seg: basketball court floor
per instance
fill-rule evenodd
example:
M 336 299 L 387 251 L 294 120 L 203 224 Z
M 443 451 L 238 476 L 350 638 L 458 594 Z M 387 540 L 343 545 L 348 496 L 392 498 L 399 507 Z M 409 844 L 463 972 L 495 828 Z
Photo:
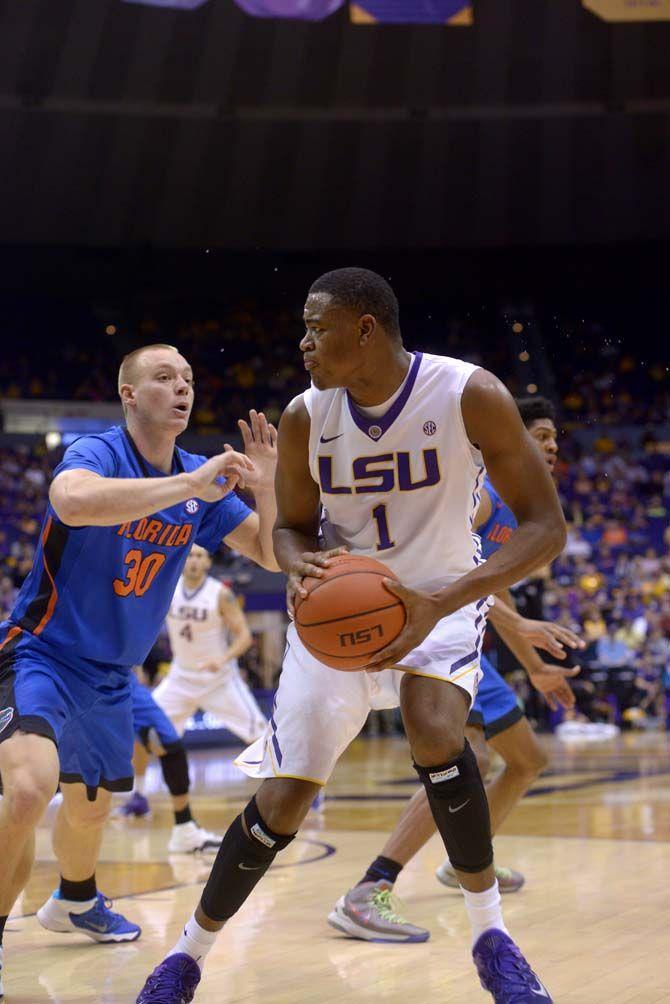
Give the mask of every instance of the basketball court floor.
M 604 744 L 565 746 L 548 737 L 552 766 L 508 821 L 495 843 L 498 862 L 524 871 L 527 886 L 504 900 L 506 923 L 550 989 L 557 1004 L 659 1004 L 670 1001 L 670 741 L 665 734 L 627 734 Z M 428 943 L 416 945 L 378 945 L 349 940 L 328 927 L 325 917 L 337 897 L 360 877 L 370 860 L 375 857 L 416 784 L 404 740 L 387 738 L 355 742 L 337 767 L 323 812 L 311 813 L 301 835 L 281 857 L 210 952 L 198 1004 L 326 1004 L 334 1002 L 477 1004 L 492 1000 L 480 989 L 469 955 L 468 925 L 459 892 L 444 889 L 433 877 L 444 851 L 435 837 L 401 875 L 397 887 L 407 918 L 433 932 Z M 48 825 L 53 806 L 38 833 L 36 869 L 6 928 L 6 1004 L 98 1002 L 132 1004 L 148 973 L 171 945 L 196 902 L 209 867 L 206 859 L 166 855 L 172 815 L 154 766 L 148 780 L 153 816 L 142 820 L 113 819 L 108 827 L 98 874 L 99 886 L 124 914 L 143 925 L 142 939 L 130 945 L 97 945 L 78 935 L 55 935 L 40 928 L 34 913 L 57 881 Z M 193 753 L 194 807 L 201 824 L 222 831 L 256 787 L 232 766 L 233 750 Z

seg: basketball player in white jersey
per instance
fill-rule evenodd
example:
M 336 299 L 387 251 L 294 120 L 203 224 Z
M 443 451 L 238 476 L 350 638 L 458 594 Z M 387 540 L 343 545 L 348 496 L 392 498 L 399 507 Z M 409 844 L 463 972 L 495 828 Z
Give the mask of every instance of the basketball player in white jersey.
M 188 719 L 198 709 L 211 713 L 230 731 L 247 743 L 251 743 L 265 731 L 267 722 L 242 676 L 236 659 L 251 647 L 252 636 L 245 616 L 233 592 L 210 574 L 212 561 L 209 551 L 194 544 L 187 558 L 183 573 L 178 582 L 166 621 L 173 658 L 168 673 L 154 691 L 152 696 L 182 736 Z
M 325 274 L 312 285 L 304 308 L 306 334 L 300 344 L 313 386 L 289 405 L 281 419 L 276 483 L 278 510 L 273 542 L 278 563 L 288 575 L 287 602 L 291 614 L 297 594 L 305 597 L 304 576 L 321 576 L 330 558 L 347 548 L 354 554 L 377 556 L 391 567 L 402 584 L 387 581 L 387 588 L 404 602 L 408 619 L 399 637 L 371 660 L 367 672 L 341 672 L 325 667 L 307 652 L 291 625 L 276 704 L 267 732 L 237 762 L 249 775 L 265 779 L 257 793 L 226 833 L 199 905 L 170 954 L 149 977 L 136 1003 L 191 1001 L 205 957 L 222 925 L 235 914 L 281 849 L 291 843 L 319 786 L 325 784 L 339 757 L 360 730 L 371 708 L 400 706 L 417 773 L 425 788 L 438 829 L 461 884 L 473 934 L 473 955 L 482 984 L 499 1004 L 522 1004 L 551 999 L 505 929 L 494 868 L 488 802 L 474 755 L 464 736 L 465 722 L 480 679 L 479 658 L 490 597 L 556 556 L 565 544 L 565 527 L 556 492 L 544 461 L 525 430 L 511 395 L 492 374 L 457 359 L 407 352 L 401 339 L 397 299 L 388 283 L 374 272 L 348 268 Z M 486 562 L 480 563 L 479 540 L 471 531 L 485 471 L 518 520 L 518 531 Z M 328 550 L 318 550 L 320 524 Z

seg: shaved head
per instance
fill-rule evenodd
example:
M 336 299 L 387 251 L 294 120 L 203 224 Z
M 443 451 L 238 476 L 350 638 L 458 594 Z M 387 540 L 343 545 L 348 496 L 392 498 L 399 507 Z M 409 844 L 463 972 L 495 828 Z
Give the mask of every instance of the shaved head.
M 125 384 L 135 384 L 141 368 L 141 363 L 145 354 L 158 350 L 167 350 L 179 354 L 178 349 L 174 346 L 161 343 L 157 343 L 141 347 L 127 354 L 123 359 L 119 368 L 118 381 L 118 390 L 120 395 L 121 387 Z

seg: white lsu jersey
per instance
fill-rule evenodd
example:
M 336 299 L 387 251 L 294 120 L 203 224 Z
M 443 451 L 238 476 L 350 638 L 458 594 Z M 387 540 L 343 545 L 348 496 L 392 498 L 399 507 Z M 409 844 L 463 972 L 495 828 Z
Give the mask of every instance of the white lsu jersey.
M 401 391 L 381 418 L 365 416 L 344 388 L 320 391 L 313 386 L 303 395 L 311 420 L 309 459 L 311 474 L 319 486 L 323 509 L 321 529 L 326 547 L 347 545 L 351 553 L 374 557 L 388 565 L 403 583 L 411 587 L 435 590 L 472 570 L 481 561 L 479 537 L 472 530 L 485 472 L 481 453 L 468 441 L 461 412 L 461 394 L 476 365 L 452 358 L 416 352 Z
M 183 575 L 178 582 L 166 620 L 173 659 L 182 669 L 200 672 L 203 664 L 219 661 L 229 646 L 229 632 L 219 610 L 219 601 L 223 585 L 213 577 L 207 576 L 202 584 L 191 592 L 185 587 Z

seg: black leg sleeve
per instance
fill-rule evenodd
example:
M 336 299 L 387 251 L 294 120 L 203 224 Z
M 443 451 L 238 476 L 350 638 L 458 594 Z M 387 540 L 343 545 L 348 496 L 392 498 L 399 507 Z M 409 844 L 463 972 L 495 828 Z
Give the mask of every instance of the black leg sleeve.
M 270 830 L 260 816 L 254 796 L 243 812 L 248 836 L 242 824 L 242 816 L 238 816 L 232 823 L 224 837 L 202 896 L 201 905 L 206 915 L 214 921 L 224 921 L 232 917 L 246 900 L 272 863 L 278 851 L 282 850 L 294 839 L 295 835 L 279 835 Z
M 432 767 L 414 766 L 425 788 L 434 818 L 454 868 L 467 873 L 479 873 L 492 864 L 493 854 L 489 808 L 485 790 L 474 753 L 466 739 L 464 751 L 459 757 L 447 763 Z

